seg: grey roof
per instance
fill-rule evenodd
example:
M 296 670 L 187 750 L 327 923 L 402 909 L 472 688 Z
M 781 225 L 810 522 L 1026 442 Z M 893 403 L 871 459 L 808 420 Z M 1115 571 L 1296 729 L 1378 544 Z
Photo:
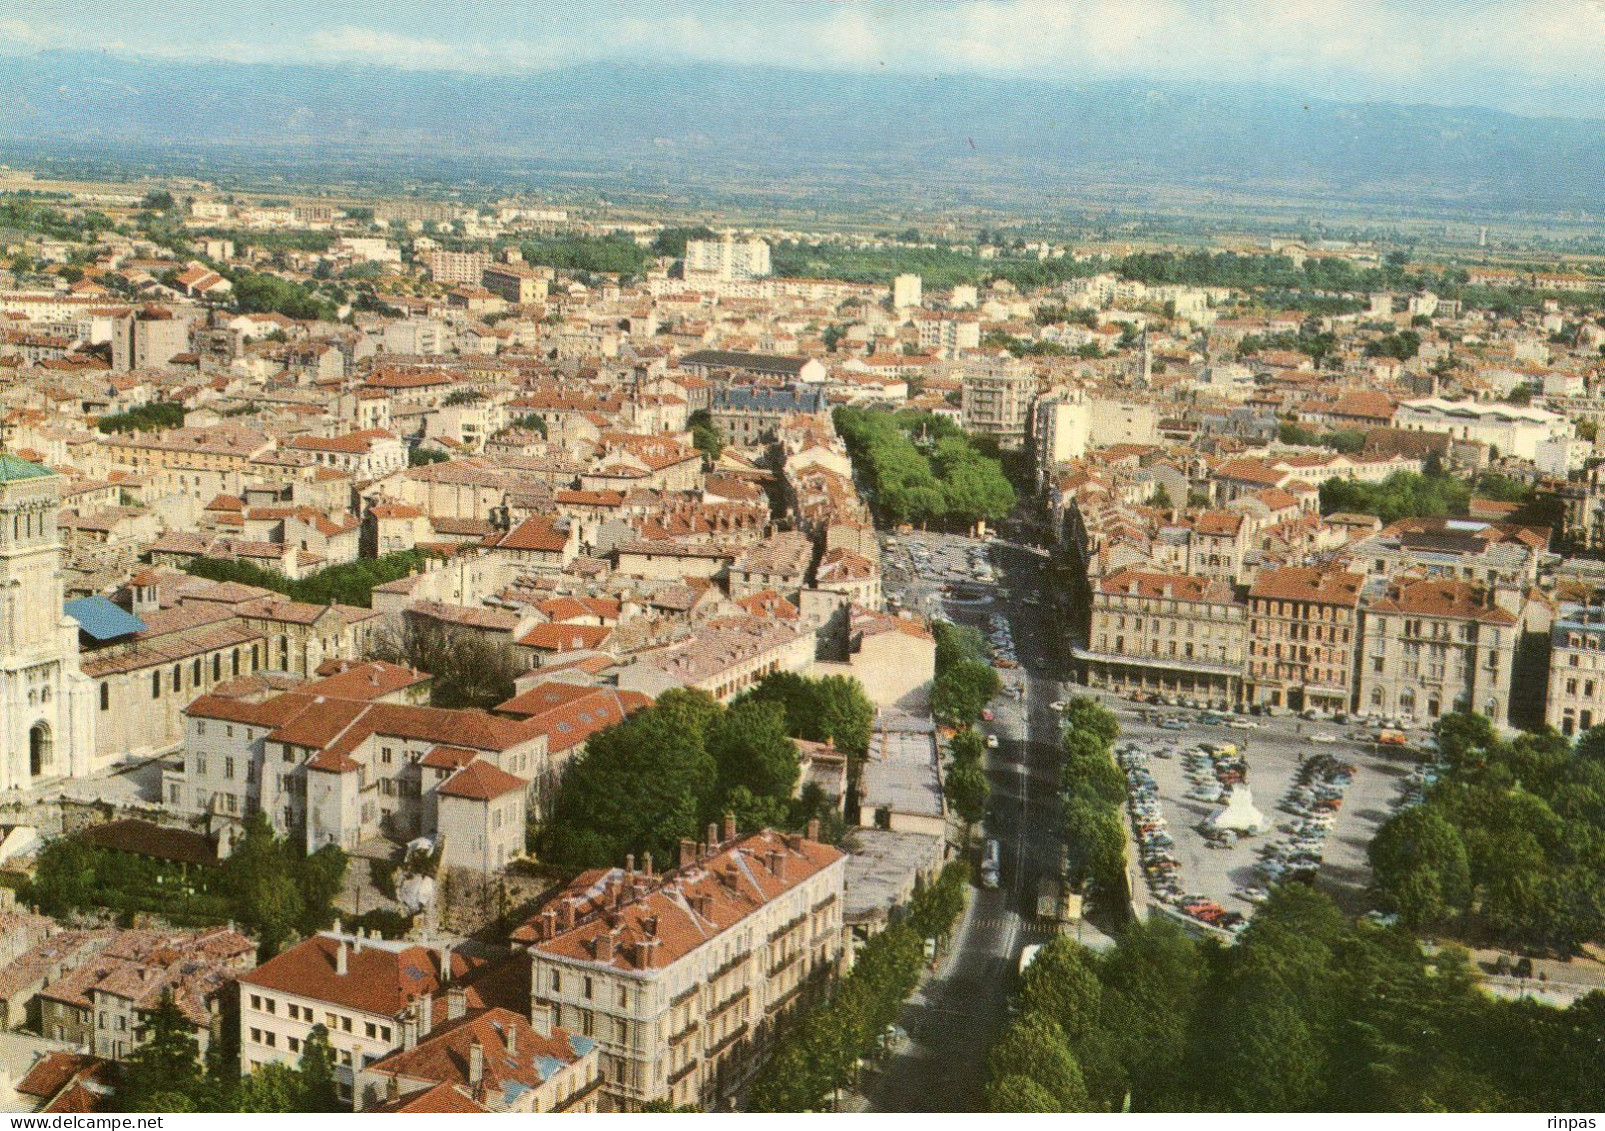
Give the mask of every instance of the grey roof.
M 884 718 L 877 724 L 882 727 L 873 737 L 869 754 L 862 771 L 861 805 L 865 810 L 885 808 L 894 813 L 941 818 L 944 811 L 939 765 L 934 732 L 930 729 L 897 729 L 894 721 Z
M 734 387 L 718 391 L 713 402 L 713 409 L 719 410 L 773 413 L 818 413 L 826 407 L 824 391 L 818 388 L 788 386 L 773 389 L 742 387 Z
M 739 369 L 757 373 L 797 376 L 811 359 L 805 356 L 778 355 L 732 351 L 705 350 L 692 353 L 681 359 L 681 367 L 694 366 Z

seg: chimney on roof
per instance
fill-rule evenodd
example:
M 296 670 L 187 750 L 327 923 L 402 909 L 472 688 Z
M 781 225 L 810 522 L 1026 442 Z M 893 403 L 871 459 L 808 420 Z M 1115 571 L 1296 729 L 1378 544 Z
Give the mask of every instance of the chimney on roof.
M 344 937 L 339 940 L 336 955 L 336 976 L 346 976 L 348 972 L 348 964 L 347 947 Z
M 506 1050 L 509 1056 L 515 1056 L 517 1052 L 516 1043 L 516 1026 L 509 1024 L 503 1030 Z
M 482 1046 L 476 1036 L 471 1042 L 469 1050 L 468 1083 L 473 1088 L 477 1089 L 482 1085 L 484 1068 L 484 1055 Z
M 404 1013 L 401 1022 L 401 1046 L 403 1051 L 409 1051 L 417 1046 L 419 1027 L 419 1023 L 415 1006 Z
M 541 912 L 538 920 L 537 937 L 543 940 L 549 940 L 556 934 L 556 914 L 552 909 L 548 908 Z
M 600 962 L 612 962 L 614 949 L 614 941 L 611 933 L 605 931 L 597 936 L 595 943 L 595 959 Z
M 711 855 L 716 851 L 720 843 L 719 832 L 719 826 L 717 822 L 710 822 L 707 827 L 706 846 L 707 853 Z
M 724 842 L 732 842 L 737 838 L 738 832 L 736 818 L 733 812 L 727 812 L 724 818 L 723 832 L 724 834 Z
M 767 854 L 768 867 L 772 875 L 781 880 L 786 879 L 785 853 L 777 850 L 771 850 Z
M 650 852 L 646 852 L 643 857 L 643 863 L 642 872 L 643 876 L 649 879 L 653 877 L 653 857 Z
M 396 1075 L 392 1074 L 387 1077 L 386 1088 L 386 1102 L 393 1103 L 400 1099 L 400 1092 L 399 1079 Z
M 806 839 L 815 842 L 819 842 L 821 824 L 819 817 L 814 817 L 809 819 L 806 830 Z
M 456 1020 L 465 1016 L 467 1007 L 466 992 L 460 985 L 452 985 L 447 992 L 447 1020 Z
M 570 900 L 564 899 L 559 903 L 556 914 L 559 932 L 565 932 L 573 929 L 575 920 L 575 912 L 573 904 Z
M 433 991 L 426 991 L 419 994 L 415 1002 L 419 1017 L 418 1034 L 420 1039 L 427 1036 L 434 1027 Z
M 532 1029 L 537 1035 L 543 1038 L 548 1038 L 552 1035 L 553 1021 L 553 1013 L 552 1006 L 544 1002 L 532 1001 L 530 1013 L 530 1021 Z

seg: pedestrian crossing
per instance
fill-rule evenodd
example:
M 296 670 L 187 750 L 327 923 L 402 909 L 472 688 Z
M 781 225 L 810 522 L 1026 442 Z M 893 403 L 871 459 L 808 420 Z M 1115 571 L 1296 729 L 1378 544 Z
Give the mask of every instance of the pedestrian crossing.
M 1051 925 L 1043 924 L 1033 921 L 1016 919 L 1012 920 L 1006 916 L 989 916 L 972 919 L 972 927 L 988 929 L 1006 929 L 1015 925 L 1022 934 L 1040 935 L 1046 937 L 1057 933 Z

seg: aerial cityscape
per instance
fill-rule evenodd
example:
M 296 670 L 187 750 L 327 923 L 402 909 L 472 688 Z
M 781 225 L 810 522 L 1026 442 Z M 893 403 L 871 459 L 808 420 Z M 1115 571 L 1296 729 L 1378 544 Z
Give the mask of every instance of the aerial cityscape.
M 1605 8 L 1579 0 L 1278 9 L 1163 0 L 759 4 L 740 14 L 698 0 L 476 20 L 473 6 L 244 9 L 88 8 L 0 3 L 0 1106 L 8 1116 L 185 1113 L 1601 1112 L 1605 1092 Z

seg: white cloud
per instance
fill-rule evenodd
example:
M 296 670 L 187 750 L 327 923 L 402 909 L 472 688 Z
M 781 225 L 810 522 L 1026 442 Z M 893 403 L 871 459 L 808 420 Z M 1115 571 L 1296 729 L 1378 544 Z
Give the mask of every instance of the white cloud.
M 1344 98 L 1384 96 L 1497 101 L 1515 91 L 1563 91 L 1572 83 L 1577 103 L 1605 97 L 1605 0 L 955 0 L 909 4 L 906 0 L 749 0 L 744 6 L 706 0 L 634 0 L 628 5 L 581 3 L 523 11 L 466 0 L 393 8 L 377 0 L 349 0 L 334 23 L 304 0 L 283 0 L 270 35 L 251 22 L 216 14 L 208 28 L 183 32 L 153 21 L 76 20 L 65 14 L 45 26 L 45 13 L 58 0 L 0 0 L 0 51 L 56 46 L 120 49 L 164 57 L 192 55 L 243 61 L 359 62 L 417 69 L 513 71 L 601 59 L 685 60 L 829 70 L 1012 74 L 1062 81 L 1119 76 L 1277 83 Z M 119 28 L 129 43 L 105 43 L 106 27 Z M 149 42 L 132 40 L 132 28 L 157 28 Z

